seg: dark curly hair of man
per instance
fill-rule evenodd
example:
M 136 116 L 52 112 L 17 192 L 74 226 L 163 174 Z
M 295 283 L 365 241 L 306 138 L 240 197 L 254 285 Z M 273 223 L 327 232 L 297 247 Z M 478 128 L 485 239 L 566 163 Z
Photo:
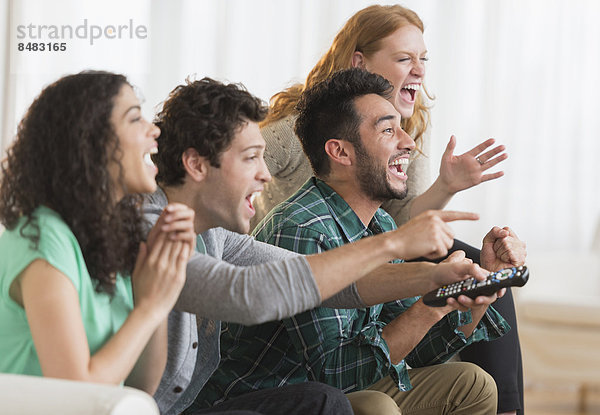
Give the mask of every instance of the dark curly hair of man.
M 155 124 L 162 130 L 158 140 L 158 153 L 153 155 L 152 158 L 158 169 L 157 181 L 162 185 L 171 186 L 183 184 L 185 173 L 182 161 L 182 154 L 189 148 L 194 148 L 200 156 L 207 158 L 212 166 L 220 167 L 220 156 L 231 144 L 237 131 L 249 121 L 260 122 L 266 117 L 268 109 L 263 101 L 249 93 L 242 84 L 225 84 L 206 77 L 196 81 L 187 80 L 186 84 L 177 86 L 171 93 L 163 105 L 163 109 L 156 115 Z
M 13 229 L 21 217 L 28 217 L 19 232 L 32 241 L 33 247 L 37 248 L 39 241 L 39 226 L 33 212 L 41 205 L 51 208 L 61 216 L 78 240 L 91 278 L 96 281 L 96 290 L 110 293 L 114 292 L 115 272 L 130 274 L 133 270 L 142 234 L 142 218 L 139 209 L 140 196 L 127 196 L 119 201 L 114 200 L 114 187 L 107 167 L 111 159 L 118 163 L 121 156 L 117 138 L 110 120 L 115 100 L 122 87 L 129 84 L 124 76 L 105 72 L 88 71 L 64 77 L 46 87 L 31 105 L 18 127 L 16 138 L 1 165 L 2 177 L 0 184 L 0 219 L 7 229 Z
M 338 71 L 325 80 L 304 91 L 296 107 L 299 114 L 295 124 L 295 132 L 299 138 L 316 176 L 324 178 L 330 173 L 330 165 L 324 146 L 329 139 L 342 139 L 360 145 L 359 127 L 360 123 L 360 116 L 356 112 L 354 104 L 355 99 L 368 94 L 376 94 L 388 99 L 393 89 L 393 85 L 382 76 L 357 68 Z

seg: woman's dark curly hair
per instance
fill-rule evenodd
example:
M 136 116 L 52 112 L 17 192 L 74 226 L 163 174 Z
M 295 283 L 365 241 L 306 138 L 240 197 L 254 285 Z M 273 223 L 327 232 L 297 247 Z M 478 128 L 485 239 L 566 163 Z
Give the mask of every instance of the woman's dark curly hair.
M 213 166 L 220 167 L 220 156 L 231 144 L 238 129 L 249 121 L 260 123 L 266 117 L 268 109 L 264 102 L 251 94 L 240 84 L 224 84 L 207 77 L 196 81 L 187 80 L 185 85 L 180 85 L 175 88 L 164 103 L 162 111 L 157 114 L 154 122 L 162 131 L 158 139 L 158 153 L 151 156 L 158 169 L 157 182 L 169 186 L 182 184 L 185 176 L 185 172 L 182 161 L 182 154 L 189 148 L 194 148 L 201 156 L 206 157 Z
M 2 177 L 0 184 L 0 219 L 7 229 L 13 229 L 21 217 L 28 217 L 20 230 L 21 235 L 30 239 L 36 249 L 39 242 L 39 225 L 33 211 L 42 204 L 56 211 L 68 225 L 79 242 L 91 278 L 96 281 L 96 290 L 113 293 L 116 272 L 128 274 L 132 273 L 142 235 L 142 221 L 139 209 L 140 195 L 127 196 L 119 201 L 114 200 L 115 189 L 108 170 L 109 162 L 114 161 L 120 166 L 121 153 L 111 120 L 115 99 L 123 86 L 129 84 L 124 76 L 105 72 L 87 71 L 78 74 L 66 76 L 46 87 L 31 105 L 18 127 L 16 138 L 1 165 Z

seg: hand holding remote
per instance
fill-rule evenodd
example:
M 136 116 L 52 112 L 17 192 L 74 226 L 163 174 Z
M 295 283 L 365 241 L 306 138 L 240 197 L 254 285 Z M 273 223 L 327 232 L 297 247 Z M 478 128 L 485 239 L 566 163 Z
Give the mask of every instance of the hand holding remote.
M 513 286 L 523 286 L 528 280 L 529 276 L 529 272 L 526 266 L 513 267 L 507 268 L 491 273 L 484 281 L 477 281 L 473 277 L 432 291 L 423 296 L 423 302 L 427 305 L 435 307 L 441 307 L 446 305 L 447 299 L 452 298 L 456 299 L 461 295 L 465 295 L 473 299 L 479 296 L 488 296 L 493 294 L 506 287 Z

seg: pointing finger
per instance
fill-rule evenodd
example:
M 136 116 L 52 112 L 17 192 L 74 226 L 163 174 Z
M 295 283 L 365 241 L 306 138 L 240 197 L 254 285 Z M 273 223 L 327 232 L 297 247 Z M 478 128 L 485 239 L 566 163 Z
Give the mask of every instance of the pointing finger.
M 475 213 L 471 212 L 451 211 L 437 211 L 436 214 L 445 222 L 450 222 L 460 220 L 479 220 L 479 215 Z

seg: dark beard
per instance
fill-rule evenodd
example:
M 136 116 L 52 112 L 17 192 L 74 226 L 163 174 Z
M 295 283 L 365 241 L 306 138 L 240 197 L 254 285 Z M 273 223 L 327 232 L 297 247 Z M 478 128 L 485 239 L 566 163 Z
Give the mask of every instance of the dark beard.
M 382 203 L 391 199 L 402 199 L 407 196 L 408 188 L 406 185 L 403 191 L 397 190 L 391 187 L 387 179 L 387 172 L 385 168 L 375 163 L 370 155 L 362 145 L 362 143 L 355 143 L 354 145 L 357 158 L 357 177 L 360 187 L 364 194 L 372 200 L 377 201 Z

